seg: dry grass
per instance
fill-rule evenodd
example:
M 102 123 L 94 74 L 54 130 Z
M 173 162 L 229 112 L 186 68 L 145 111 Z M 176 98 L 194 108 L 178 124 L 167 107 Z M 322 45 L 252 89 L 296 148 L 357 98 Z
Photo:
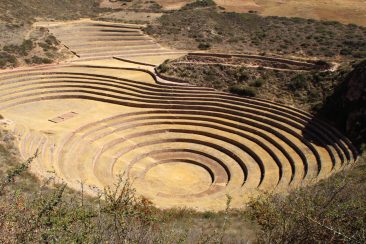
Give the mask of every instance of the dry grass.
M 314 0 L 304 0 L 302 1 L 292 0 L 217 0 L 215 2 L 227 11 L 239 12 L 258 11 L 261 15 L 270 16 L 300 17 L 321 20 L 333 20 L 348 24 L 351 23 L 366 26 L 366 5 L 364 0 L 324 0 L 320 1 Z M 165 9 L 178 9 L 190 2 L 193 0 L 180 0 L 176 1 L 170 0 L 156 0 Z
M 299 1 L 295 0 L 278 1 L 272 0 L 256 0 L 255 2 L 260 6 L 259 11 L 260 14 L 268 16 L 277 16 L 298 17 L 315 19 L 320 20 L 333 20 L 348 24 L 351 23 L 366 26 L 366 3 L 362 0 L 324 0 L 320 1 L 314 0 Z

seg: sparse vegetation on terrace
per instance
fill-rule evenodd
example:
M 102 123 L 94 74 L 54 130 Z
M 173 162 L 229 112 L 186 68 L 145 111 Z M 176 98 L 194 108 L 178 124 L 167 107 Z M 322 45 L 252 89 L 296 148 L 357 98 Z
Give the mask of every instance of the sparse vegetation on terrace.
M 31 33 L 32 38 L 24 40 L 20 45 L 13 44 L 5 45 L 0 52 L 0 68 L 17 67 L 17 66 L 27 64 L 27 65 L 36 64 L 50 64 L 55 60 L 62 59 L 68 56 L 68 52 L 63 48 L 58 40 L 53 35 L 49 33 L 47 29 L 41 27 L 34 29 Z
M 310 70 L 306 72 L 294 70 L 292 72 L 290 66 L 284 66 L 280 64 L 272 64 L 276 67 L 282 68 L 286 67 L 290 70 L 275 70 L 263 68 L 263 66 L 253 67 L 248 67 L 245 63 L 241 65 L 238 61 L 233 65 L 225 65 L 233 61 L 224 58 L 216 59 L 209 57 L 206 62 L 204 58 L 191 60 L 188 56 L 179 59 L 166 62 L 157 69 L 166 75 L 186 80 L 192 84 L 200 86 L 212 87 L 219 90 L 226 91 L 239 95 L 254 96 L 286 104 L 290 104 L 302 109 L 310 111 L 315 111 L 321 107 L 327 97 L 332 94 L 334 88 L 338 86 L 350 69 L 349 65 L 343 65 L 337 72 Z M 223 62 L 221 64 L 214 62 Z

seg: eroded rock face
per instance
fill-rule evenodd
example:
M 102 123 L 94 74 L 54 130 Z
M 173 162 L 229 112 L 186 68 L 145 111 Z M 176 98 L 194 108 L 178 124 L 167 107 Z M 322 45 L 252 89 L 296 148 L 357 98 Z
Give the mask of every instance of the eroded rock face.
M 347 88 L 346 94 L 344 99 L 345 105 L 349 113 L 346 122 L 346 130 L 347 134 L 359 144 L 362 143 L 366 143 L 366 60 L 358 65 L 350 75 L 346 78 Z
M 347 75 L 344 81 L 336 90 L 333 95 L 328 98 L 321 112 L 322 116 L 333 122 L 339 129 L 343 130 L 346 134 L 356 145 L 360 146 L 366 142 L 366 59 L 355 66 L 354 70 Z

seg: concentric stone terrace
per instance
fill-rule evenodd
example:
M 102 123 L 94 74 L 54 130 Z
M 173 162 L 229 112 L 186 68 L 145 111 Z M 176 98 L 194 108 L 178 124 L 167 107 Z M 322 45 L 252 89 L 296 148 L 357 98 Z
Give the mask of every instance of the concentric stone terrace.
M 93 60 L 97 59 L 110 58 L 114 56 L 120 56 L 129 57 L 150 55 L 164 55 L 178 52 L 162 47 L 151 38 L 141 32 L 142 26 L 140 25 L 126 24 L 122 25 L 117 23 L 104 22 L 98 21 L 91 21 L 86 19 L 81 21 L 59 22 L 40 22 L 35 25 L 45 27 L 53 34 L 71 51 L 75 54 L 77 60 Z
M 246 200 L 264 190 L 273 191 L 283 191 L 321 179 L 353 162 L 357 156 L 350 142 L 336 130 L 323 122 L 313 118 L 307 113 L 297 109 L 254 98 L 239 97 L 205 88 L 165 80 L 156 76 L 151 65 L 142 66 L 141 60 L 135 59 L 134 63 L 115 60 L 102 61 L 6 72 L 0 74 L 0 111 L 8 120 L 8 126 L 13 129 L 19 140 L 20 151 L 25 159 L 39 149 L 39 155 L 32 167 L 33 172 L 44 178 L 55 176 L 76 189 L 80 189 L 80 183 L 101 188 L 114 183 L 119 174 L 124 174 L 132 179 L 138 193 L 150 199 L 159 207 L 190 207 L 215 210 L 224 208 L 227 194 L 233 196 L 233 207 L 241 207 Z M 156 58 L 157 64 L 166 57 Z

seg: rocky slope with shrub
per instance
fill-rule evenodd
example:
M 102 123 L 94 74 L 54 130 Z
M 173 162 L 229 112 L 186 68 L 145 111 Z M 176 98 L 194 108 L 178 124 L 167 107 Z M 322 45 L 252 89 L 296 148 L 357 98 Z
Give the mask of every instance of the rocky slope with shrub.
M 14 67 L 31 65 L 48 64 L 62 60 L 72 56 L 72 53 L 69 51 L 45 28 L 39 27 L 41 28 L 34 28 L 29 34 L 27 39 L 24 39 L 22 43 L 18 45 L 16 44 L 7 44 L 3 46 L 0 52 L 0 68 L 14 68 Z
M 166 75 L 186 80 L 194 85 L 212 87 L 219 90 L 233 93 L 239 95 L 253 96 L 297 107 L 308 111 L 312 111 L 320 108 L 325 100 L 338 85 L 350 68 L 347 64 L 342 66 L 335 72 L 323 70 L 315 70 L 303 71 L 289 68 L 287 69 L 282 66 L 278 68 L 260 66 L 256 67 L 244 63 L 228 64 L 226 59 L 220 59 L 220 63 L 208 63 L 204 58 L 198 62 L 192 62 L 187 56 L 176 60 L 169 60 L 158 67 L 158 71 Z

